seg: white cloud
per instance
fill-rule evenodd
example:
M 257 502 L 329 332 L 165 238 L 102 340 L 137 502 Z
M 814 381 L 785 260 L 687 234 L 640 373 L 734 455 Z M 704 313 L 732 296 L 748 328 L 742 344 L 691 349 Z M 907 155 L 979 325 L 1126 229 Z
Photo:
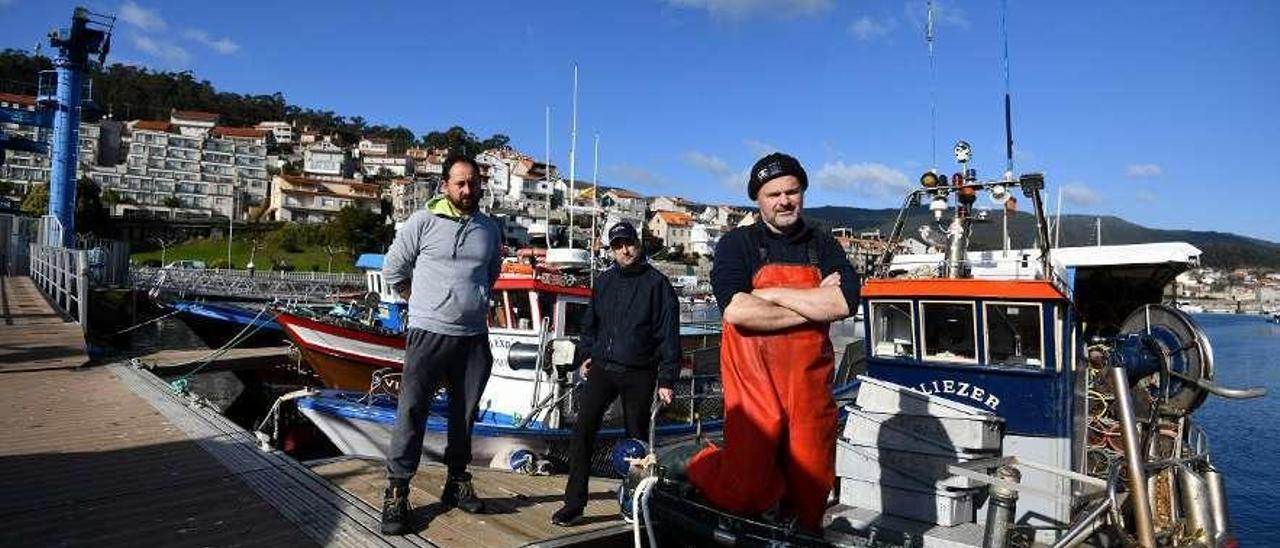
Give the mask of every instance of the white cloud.
M 819 187 L 835 190 L 848 190 L 865 196 L 880 197 L 897 196 L 911 188 L 908 177 L 901 171 L 879 163 L 857 163 L 847 164 L 842 160 L 823 164 L 812 178 Z
M 1082 183 L 1070 183 L 1062 186 L 1062 200 L 1068 204 L 1082 206 L 1096 205 L 1101 203 L 1101 198 L 1099 194 Z
M 1153 203 L 1158 201 L 1158 196 L 1154 193 L 1148 190 L 1140 189 L 1135 194 L 1135 199 L 1140 202 L 1147 203 Z
M 1133 178 L 1144 178 L 1161 176 L 1163 172 L 1161 167 L 1156 164 L 1131 164 L 1126 169 L 1126 176 Z
M 705 154 L 697 151 L 691 151 L 684 154 L 683 159 L 688 165 L 716 176 L 721 177 L 728 175 L 732 171 L 727 162 L 717 156 Z
M 749 150 L 756 156 L 763 156 L 779 150 L 778 147 L 771 144 L 756 140 L 748 139 L 743 142 Z
M 235 53 L 241 49 L 239 45 L 228 38 L 214 39 L 205 30 L 195 29 L 190 29 L 184 32 L 185 37 L 205 45 L 217 52 L 221 54 L 227 55 Z
M 759 15 L 782 19 L 814 15 L 827 11 L 834 6 L 834 0 L 664 0 L 669 5 L 681 8 L 705 10 L 714 18 L 721 19 L 740 20 Z
M 883 37 L 889 34 L 895 25 L 895 21 L 891 18 L 879 23 L 867 16 L 864 16 L 851 23 L 848 29 L 853 36 L 862 41 L 872 41 Z
M 605 171 L 607 176 L 621 181 L 649 187 L 657 187 L 668 186 L 669 182 L 665 178 L 661 177 L 650 171 L 640 167 L 622 164 L 606 166 Z
M 935 27 L 951 27 L 967 29 L 971 26 L 964 11 L 960 8 L 938 1 L 934 1 L 934 21 Z M 922 0 L 916 0 L 905 3 L 905 9 L 906 17 L 912 22 L 913 26 L 923 31 L 927 23 L 928 12 L 927 3 Z
M 141 35 L 135 35 L 131 37 L 133 44 L 138 50 L 158 58 L 170 64 L 177 65 L 185 64 L 189 61 L 190 56 L 187 50 L 175 44 Z
M 131 0 L 126 2 L 120 7 L 119 18 L 126 23 L 147 31 L 164 31 L 167 27 L 166 23 L 160 16 L 158 11 L 145 8 Z

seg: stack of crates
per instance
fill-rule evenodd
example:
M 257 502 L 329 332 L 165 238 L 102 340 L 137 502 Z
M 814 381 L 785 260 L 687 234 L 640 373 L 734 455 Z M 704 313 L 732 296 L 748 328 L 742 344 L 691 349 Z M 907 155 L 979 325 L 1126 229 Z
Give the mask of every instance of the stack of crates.
M 1003 420 L 990 412 L 878 379 L 860 376 L 861 384 L 855 405 L 847 407 L 847 420 L 837 445 L 836 474 L 840 482 L 840 502 L 847 505 L 942 526 L 951 526 L 974 521 L 976 509 L 986 486 L 949 472 L 948 465 L 1001 456 Z

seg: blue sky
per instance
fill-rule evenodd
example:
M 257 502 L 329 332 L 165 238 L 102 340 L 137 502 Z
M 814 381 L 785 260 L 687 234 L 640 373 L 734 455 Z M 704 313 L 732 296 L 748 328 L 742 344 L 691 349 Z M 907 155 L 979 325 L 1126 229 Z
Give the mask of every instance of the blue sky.
M 552 158 L 568 173 L 572 62 L 580 64 L 578 179 L 591 179 L 591 135 L 600 132 L 600 181 L 652 194 L 675 194 L 710 202 L 745 203 L 745 171 L 761 153 L 779 149 L 798 156 L 811 174 L 809 204 L 896 208 L 906 187 L 931 165 L 928 58 L 924 38 L 924 0 L 639 0 L 608 2 L 340 2 L 84 0 L 90 10 L 120 15 L 111 59 L 166 70 L 190 70 L 224 90 L 246 93 L 282 92 L 291 103 L 408 127 L 416 133 L 461 124 L 481 136 L 505 132 L 522 151 L 542 156 L 545 106 L 552 109 Z M 1273 199 L 1260 191 L 1273 163 L 1280 111 L 1280 1 L 1149 1 L 1056 3 L 1009 0 L 1007 13 L 1018 171 L 1046 171 L 1051 210 L 1061 188 L 1064 212 L 1115 214 L 1150 227 L 1230 231 L 1280 242 Z M 958 138 L 972 142 L 980 175 L 995 178 L 1003 169 L 1001 1 L 936 2 L 938 166 L 953 172 L 950 147 Z M 49 0 L 0 0 L 0 47 L 31 48 L 54 26 L 65 26 L 75 3 Z

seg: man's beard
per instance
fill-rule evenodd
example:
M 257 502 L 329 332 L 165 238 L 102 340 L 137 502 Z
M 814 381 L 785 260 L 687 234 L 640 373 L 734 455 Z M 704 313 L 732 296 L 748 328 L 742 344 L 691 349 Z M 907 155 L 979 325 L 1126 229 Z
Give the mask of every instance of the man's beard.
M 463 212 L 470 212 L 474 210 L 477 204 L 477 200 L 474 198 L 460 198 L 456 200 L 453 197 L 445 195 L 447 199 L 453 207 Z

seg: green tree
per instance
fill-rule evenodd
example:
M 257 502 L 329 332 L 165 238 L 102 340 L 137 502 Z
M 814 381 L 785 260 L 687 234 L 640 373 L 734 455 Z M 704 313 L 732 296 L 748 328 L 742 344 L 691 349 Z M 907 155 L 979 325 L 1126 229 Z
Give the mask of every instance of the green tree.
M 49 194 L 47 184 L 40 183 L 29 186 L 27 193 L 20 206 L 20 210 L 24 213 L 34 216 L 40 216 L 48 214 Z
M 426 147 L 447 149 L 453 152 L 459 152 L 473 156 L 485 150 L 504 147 L 508 145 L 510 140 L 506 135 L 496 134 L 485 140 L 481 140 L 461 126 L 454 126 L 444 131 L 430 131 L 421 138 L 421 144 Z
M 4 196 L 13 194 L 17 187 L 11 182 L 7 181 L 0 181 L 0 196 Z
M 385 217 L 379 212 L 371 211 L 353 206 L 347 206 L 342 209 L 330 226 L 335 235 L 333 243 L 339 243 L 352 253 L 356 254 L 368 252 L 382 252 L 394 234 L 394 228 L 385 223 Z
M 178 197 L 174 196 L 169 196 L 163 199 L 162 203 L 165 207 L 174 208 L 178 208 L 182 207 L 182 202 Z
M 96 183 L 87 177 L 83 177 L 77 181 L 76 192 L 75 229 L 76 233 L 90 233 L 103 234 L 108 227 L 108 213 L 101 195 L 101 189 Z

